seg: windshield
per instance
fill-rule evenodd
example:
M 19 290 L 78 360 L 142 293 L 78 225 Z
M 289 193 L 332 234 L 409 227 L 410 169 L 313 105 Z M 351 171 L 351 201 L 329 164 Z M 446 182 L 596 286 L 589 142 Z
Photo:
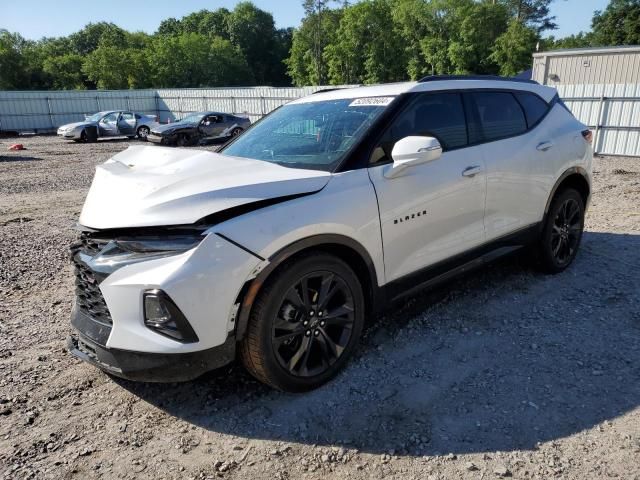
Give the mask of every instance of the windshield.
M 372 97 L 368 98 L 332 100 L 286 105 L 271 113 L 222 151 L 226 155 L 269 161 L 290 167 L 331 171 L 335 168 L 352 146 L 359 141 L 374 121 L 392 101 L 394 97 Z
M 97 113 L 87 117 L 86 118 L 87 121 L 96 122 L 98 122 L 101 118 L 105 116 L 106 113 L 104 112 L 99 112 Z
M 203 114 L 192 114 L 178 121 L 181 123 L 199 123 L 203 116 Z

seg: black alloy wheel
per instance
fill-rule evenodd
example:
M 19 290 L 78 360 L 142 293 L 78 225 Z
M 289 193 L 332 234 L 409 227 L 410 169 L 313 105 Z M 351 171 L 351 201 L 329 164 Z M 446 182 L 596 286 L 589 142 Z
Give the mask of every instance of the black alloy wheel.
M 576 256 L 581 241 L 584 225 L 584 202 L 581 196 L 576 190 L 568 188 L 558 194 L 554 199 L 547 215 L 539 247 L 539 258 L 543 270 L 549 273 L 557 273 L 562 271 L 570 265 Z
M 231 136 L 234 138 L 240 135 L 243 131 L 241 128 L 234 128 L 231 133 Z
M 189 137 L 185 134 L 179 134 L 176 140 L 176 145 L 179 147 L 183 147 L 188 145 L 189 143 Z
M 335 376 L 346 363 L 356 347 L 364 324 L 364 295 L 360 281 L 352 269 L 342 259 L 323 252 L 307 252 L 287 261 L 271 274 L 264 284 L 252 306 L 246 333 L 239 346 L 240 357 L 247 370 L 258 379 L 280 390 L 298 392 L 316 388 Z
M 272 335 L 272 345 L 279 364 L 294 376 L 309 377 L 321 374 L 334 364 L 344 352 L 352 335 L 355 315 L 353 295 L 345 281 L 332 271 L 317 271 L 304 276 L 288 289 L 283 299 L 273 324 Z

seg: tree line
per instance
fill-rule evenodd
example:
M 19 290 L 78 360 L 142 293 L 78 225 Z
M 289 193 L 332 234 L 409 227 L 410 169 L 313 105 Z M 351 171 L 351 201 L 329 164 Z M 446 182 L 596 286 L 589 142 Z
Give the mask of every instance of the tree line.
M 298 28 L 277 29 L 272 15 L 247 1 L 238 3 L 234 9 L 201 10 L 178 19 L 170 18 L 162 21 L 156 33 L 129 32 L 112 23 L 91 23 L 69 36 L 27 41 L 17 33 L 0 30 L 0 89 L 107 89 L 265 85 L 281 86 L 292 85 L 383 83 L 417 78 L 431 74 L 491 74 L 512 75 L 531 67 L 531 54 L 538 48 L 542 50 L 608 45 L 640 44 L 640 0 L 611 0 L 606 9 L 595 13 L 590 31 L 558 39 L 547 34 L 557 27 L 548 9 L 553 0 L 364 0 L 353 3 L 342 0 L 303 0 L 305 16 Z

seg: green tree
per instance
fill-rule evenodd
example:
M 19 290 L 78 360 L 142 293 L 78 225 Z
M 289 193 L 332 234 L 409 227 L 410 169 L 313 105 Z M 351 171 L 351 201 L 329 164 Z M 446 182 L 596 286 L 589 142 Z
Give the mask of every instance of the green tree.
M 614 45 L 635 45 L 640 44 L 640 0 L 611 0 L 609 4 L 604 11 L 599 11 L 595 12 L 592 22 L 594 40 L 596 44 L 609 46 Z
M 75 53 L 68 53 L 56 56 L 50 56 L 44 59 L 42 66 L 42 71 L 49 77 L 50 87 L 56 89 L 66 90 L 73 89 L 82 89 L 86 88 L 85 81 L 85 77 L 82 70 L 84 60 L 82 56 Z
M 27 83 L 28 77 L 26 69 L 26 63 L 22 53 L 25 46 L 25 41 L 18 33 L 11 33 L 3 29 L 0 32 L 0 89 L 9 90 L 27 88 Z
M 77 53 L 84 56 L 97 49 L 100 44 L 104 45 L 121 46 L 126 43 L 127 32 L 113 23 L 102 22 L 96 23 L 88 23 L 84 28 L 77 32 L 70 35 L 69 38 L 71 48 Z
M 489 58 L 499 66 L 499 74 L 506 76 L 513 76 L 530 67 L 532 62 L 532 54 L 535 50 L 535 46 L 538 40 L 538 35 L 535 29 L 526 25 L 515 19 L 510 22 L 506 32 L 497 39 L 492 53 Z
M 327 83 L 327 66 L 324 57 L 324 52 L 329 40 L 338 28 L 340 19 L 342 15 L 343 9 L 321 11 L 322 21 L 317 20 L 318 13 L 311 13 L 304 18 L 300 26 L 294 32 L 289 56 L 286 60 L 288 74 L 295 85 L 301 86 L 306 85 L 321 85 Z M 321 34 L 317 36 L 316 29 L 322 28 Z
M 87 76 L 91 80 L 101 89 L 124 89 L 129 88 L 129 76 L 132 66 L 129 57 L 129 51 L 126 49 L 106 44 L 101 44 L 86 57 L 83 67 L 83 71 Z
M 555 17 L 550 15 L 550 5 L 555 0 L 498 0 L 507 7 L 513 19 L 520 21 L 526 25 L 535 29 L 539 32 L 546 30 L 556 29 Z
M 492 50 L 498 37 L 506 31 L 509 19 L 509 14 L 505 6 L 501 4 L 491 4 L 487 2 L 471 4 L 466 10 L 459 25 L 459 29 L 457 34 L 450 44 L 448 50 L 453 74 L 494 74 L 498 72 L 499 68 L 491 57 Z
M 379 83 L 402 80 L 405 76 L 405 63 L 402 53 L 401 39 L 389 27 L 392 23 L 392 2 L 388 0 L 366 0 L 345 8 L 337 30 L 332 38 L 332 42 L 326 48 L 324 55 L 328 65 L 330 84 Z
M 276 46 L 276 31 L 273 16 L 269 13 L 259 9 L 250 2 L 239 2 L 227 18 L 227 25 L 230 41 L 242 51 L 247 62 L 252 70 L 254 78 L 258 84 L 267 85 L 271 83 L 270 73 L 274 63 L 283 60 L 275 58 L 274 53 Z
M 253 80 L 251 72 L 245 59 L 233 45 L 227 40 L 217 37 L 210 38 L 196 33 L 185 33 L 181 35 L 154 38 L 149 52 L 150 66 L 154 87 L 206 87 L 250 84 Z

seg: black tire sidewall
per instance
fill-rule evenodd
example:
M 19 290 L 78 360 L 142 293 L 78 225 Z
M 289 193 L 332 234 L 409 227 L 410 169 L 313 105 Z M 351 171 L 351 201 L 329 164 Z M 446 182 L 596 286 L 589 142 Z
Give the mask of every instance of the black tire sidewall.
M 282 274 L 275 278 L 269 289 L 269 296 L 262 311 L 256 312 L 252 316 L 259 330 L 260 348 L 264 364 L 277 388 L 288 391 L 305 391 L 318 387 L 332 378 L 344 367 L 358 345 L 364 322 L 364 295 L 359 279 L 351 268 L 343 261 L 332 255 L 321 253 L 306 257 L 286 266 Z M 332 271 L 341 277 L 350 289 L 353 296 L 355 311 L 355 319 L 352 334 L 348 344 L 340 358 L 324 372 L 312 377 L 298 377 L 290 374 L 278 362 L 272 343 L 272 324 L 277 314 L 286 291 L 300 278 L 315 271 L 327 271 Z
M 138 128 L 137 133 L 138 138 L 142 140 L 146 141 L 148 135 L 150 131 L 150 129 L 149 128 L 145 126 L 142 126 Z M 148 133 L 144 136 L 142 136 L 140 132 L 143 131 L 144 130 Z
M 541 239 L 539 250 L 540 259 L 545 270 L 551 273 L 557 273 L 562 271 L 569 267 L 575 258 L 581 242 L 584 226 L 584 202 L 579 192 L 571 188 L 569 188 L 556 195 L 552 202 L 546 217 Z M 578 204 L 580 211 L 580 223 L 581 225 L 580 234 L 573 253 L 568 262 L 561 265 L 553 254 L 551 246 L 551 237 L 554 221 L 562 205 L 569 199 L 574 199 Z

